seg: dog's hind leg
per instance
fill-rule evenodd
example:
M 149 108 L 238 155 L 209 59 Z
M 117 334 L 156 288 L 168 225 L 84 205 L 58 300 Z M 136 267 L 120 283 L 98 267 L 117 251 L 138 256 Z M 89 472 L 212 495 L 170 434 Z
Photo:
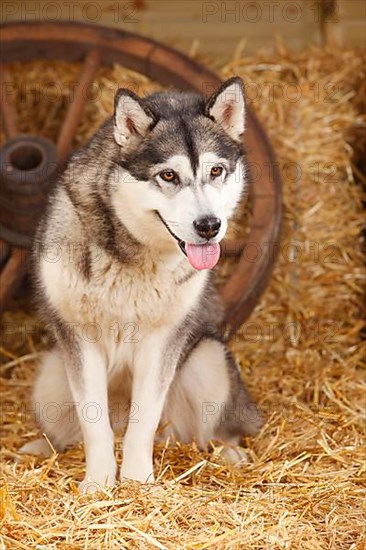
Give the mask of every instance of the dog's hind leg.
M 39 368 L 39 372 L 35 384 L 33 396 L 33 410 L 38 424 L 56 451 L 63 451 L 67 446 L 79 442 L 82 438 L 79 421 L 77 417 L 69 384 L 67 379 L 63 356 L 58 348 L 46 353 Z M 52 449 L 46 439 L 42 438 L 26 444 L 19 451 L 25 453 L 48 456 L 52 454 Z
M 230 352 L 222 342 L 209 337 L 201 340 L 194 348 L 176 375 L 169 392 L 162 420 L 162 426 L 166 423 L 168 427 L 164 431 L 164 436 L 170 435 L 181 441 L 188 442 L 195 440 L 201 448 L 205 448 L 209 440 L 219 440 L 224 442 L 223 454 L 228 461 L 235 463 L 245 460 L 247 455 L 239 446 L 242 436 L 255 434 L 263 423 L 258 410 L 242 382 L 238 368 Z

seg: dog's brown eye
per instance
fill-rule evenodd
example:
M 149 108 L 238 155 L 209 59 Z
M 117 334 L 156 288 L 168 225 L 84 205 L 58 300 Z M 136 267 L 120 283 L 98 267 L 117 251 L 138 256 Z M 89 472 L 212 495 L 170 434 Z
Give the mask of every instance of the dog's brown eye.
M 175 182 L 178 178 L 177 179 L 177 174 L 172 170 L 165 170 L 161 172 L 160 173 L 159 175 L 164 181 L 169 182 Z
M 221 176 L 223 172 L 223 168 L 220 166 L 213 166 L 211 170 L 211 177 L 217 177 Z

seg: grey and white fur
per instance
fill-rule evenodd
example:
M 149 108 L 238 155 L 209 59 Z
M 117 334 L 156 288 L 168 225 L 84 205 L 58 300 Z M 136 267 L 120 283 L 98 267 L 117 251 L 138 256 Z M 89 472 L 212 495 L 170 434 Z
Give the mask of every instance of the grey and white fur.
M 218 333 L 224 312 L 211 280 L 211 268 L 218 261 L 219 244 L 245 187 L 245 163 L 241 137 L 244 130 L 245 112 L 243 85 L 239 78 L 231 78 L 207 101 L 200 94 L 171 92 L 154 93 L 142 99 L 127 89 L 119 89 L 115 98 L 115 112 L 84 147 L 72 155 L 56 184 L 37 234 L 33 257 L 37 295 L 42 315 L 55 335 L 55 347 L 44 356 L 35 384 L 34 393 L 41 428 L 58 451 L 83 439 L 86 458 L 86 472 L 81 491 L 93 491 L 97 486 L 112 485 L 116 482 L 116 463 L 114 451 L 114 428 L 125 428 L 120 480 L 153 481 L 153 444 L 157 433 L 186 442 L 195 440 L 202 449 L 212 440 L 222 440 L 227 458 L 233 462 L 243 461 L 246 455 L 240 445 L 242 435 L 257 433 L 261 420 L 240 376 L 237 364 Z M 46 441 L 42 439 L 23 446 L 22 452 L 41 453 L 46 452 Z

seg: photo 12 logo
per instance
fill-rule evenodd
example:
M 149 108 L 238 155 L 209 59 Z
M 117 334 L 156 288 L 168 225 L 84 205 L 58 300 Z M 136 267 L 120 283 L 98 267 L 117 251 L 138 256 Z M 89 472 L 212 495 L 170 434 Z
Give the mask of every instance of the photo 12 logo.
M 96 2 L 66 1 L 51 1 L 33 2 L 28 0 L 19 2 L 9 1 L 2 1 L 0 4 L 0 13 L 1 21 L 6 22 L 12 21 L 23 22 L 29 21 L 38 22 L 46 22 L 50 23 L 60 21 L 83 21 L 87 23 L 101 23 L 104 18 L 108 19 L 108 15 L 111 15 L 113 23 L 138 23 L 136 6 L 133 1 L 121 2 L 106 2 L 103 0 Z
M 303 8 L 300 2 L 292 1 L 284 2 L 270 0 L 262 2 L 246 1 L 208 2 L 202 2 L 202 23 L 210 22 L 233 23 L 254 23 L 263 22 L 272 23 L 282 21 L 289 23 L 297 23 L 303 17 Z

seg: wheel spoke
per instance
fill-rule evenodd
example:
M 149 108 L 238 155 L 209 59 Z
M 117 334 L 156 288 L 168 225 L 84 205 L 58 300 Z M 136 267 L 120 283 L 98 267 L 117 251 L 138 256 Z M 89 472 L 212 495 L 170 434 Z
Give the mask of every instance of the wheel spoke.
M 87 55 L 80 72 L 78 85 L 76 89 L 74 98 L 68 110 L 57 141 L 57 150 L 61 160 L 65 158 L 70 151 L 73 139 L 82 116 L 84 106 L 87 99 L 86 89 L 92 82 L 101 62 L 100 52 L 94 48 Z
M 8 257 L 10 252 L 10 246 L 5 241 L 1 240 L 0 241 L 0 266 L 2 266 L 4 264 Z
M 17 248 L 13 248 L 10 256 L 7 262 L 3 268 L 0 275 L 0 311 L 4 310 L 9 299 L 19 287 L 27 271 L 27 268 L 29 252 L 23 249 Z
M 16 123 L 17 117 L 13 102 L 8 95 L 8 87 L 12 82 L 10 74 L 8 70 L 4 66 L 0 66 L 0 92 L 1 109 L 4 126 L 4 129 L 7 139 L 11 139 L 15 138 L 18 134 L 17 126 Z

